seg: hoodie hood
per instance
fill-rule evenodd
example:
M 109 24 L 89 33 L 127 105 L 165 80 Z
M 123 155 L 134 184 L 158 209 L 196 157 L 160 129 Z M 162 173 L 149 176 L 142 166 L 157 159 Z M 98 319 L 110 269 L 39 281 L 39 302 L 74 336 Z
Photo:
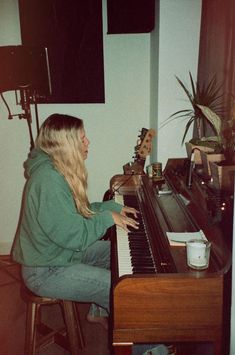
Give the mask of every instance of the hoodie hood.
M 27 176 L 30 177 L 34 172 L 43 167 L 45 167 L 45 165 L 51 166 L 52 168 L 53 164 L 48 154 L 43 151 L 40 149 L 33 149 L 30 153 L 28 158 L 25 163 L 25 171 Z

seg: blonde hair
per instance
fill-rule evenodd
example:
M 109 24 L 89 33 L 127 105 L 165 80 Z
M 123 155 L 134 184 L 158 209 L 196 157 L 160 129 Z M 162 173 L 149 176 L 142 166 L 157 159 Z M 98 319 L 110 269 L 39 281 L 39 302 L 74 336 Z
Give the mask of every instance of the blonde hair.
M 85 217 L 89 217 L 94 214 L 89 207 L 89 201 L 87 195 L 87 172 L 82 154 L 82 141 L 81 143 L 80 133 L 83 128 L 83 121 L 80 119 L 72 116 L 60 114 L 53 114 L 46 119 L 42 125 L 35 143 L 36 148 L 39 148 L 49 155 L 55 167 L 64 177 L 68 183 L 72 192 L 78 212 L 82 214 Z

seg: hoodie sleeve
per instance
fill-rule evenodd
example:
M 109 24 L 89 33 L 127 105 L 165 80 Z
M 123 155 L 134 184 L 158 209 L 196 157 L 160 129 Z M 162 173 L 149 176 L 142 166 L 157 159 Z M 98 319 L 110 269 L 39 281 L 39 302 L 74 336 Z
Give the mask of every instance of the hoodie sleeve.
M 97 212 L 105 211 L 106 210 L 113 211 L 119 213 L 120 213 L 123 207 L 123 205 L 117 203 L 113 200 L 108 200 L 110 201 L 99 202 L 95 202 L 91 203 L 91 207 L 92 211 Z
M 108 228 L 114 224 L 111 212 L 107 209 L 102 209 L 98 212 L 89 218 L 85 218 L 77 212 L 73 197 L 69 187 L 63 176 L 55 171 L 51 171 L 41 176 L 40 181 L 34 182 L 30 187 L 28 193 L 28 201 L 26 209 L 26 228 L 29 228 L 34 234 L 34 243 L 41 247 L 45 247 L 49 241 L 63 248 L 78 251 L 83 251 L 91 244 L 102 237 Z

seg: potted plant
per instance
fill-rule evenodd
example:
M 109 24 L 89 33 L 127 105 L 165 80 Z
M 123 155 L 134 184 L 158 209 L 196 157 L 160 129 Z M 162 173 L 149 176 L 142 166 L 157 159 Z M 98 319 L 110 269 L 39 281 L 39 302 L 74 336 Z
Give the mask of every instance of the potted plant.
M 222 85 L 218 85 L 215 76 L 206 84 L 205 83 L 201 84 L 194 82 L 191 72 L 189 73 L 191 89 L 189 90 L 185 84 L 176 76 L 177 80 L 187 97 L 192 107 L 190 108 L 183 109 L 174 113 L 168 118 L 164 124 L 168 123 L 175 119 L 183 118 L 187 120 L 182 140 L 182 144 L 184 143 L 188 132 L 191 125 L 194 125 L 196 137 L 189 140 L 186 144 L 188 155 L 191 155 L 191 151 L 195 146 L 199 147 L 199 150 L 221 152 L 221 143 L 220 139 L 221 121 L 220 116 L 224 113 L 223 104 L 223 96 L 221 93 Z M 209 126 L 214 135 L 212 136 L 206 136 L 207 131 Z M 201 164 L 200 152 L 198 150 L 197 158 Z

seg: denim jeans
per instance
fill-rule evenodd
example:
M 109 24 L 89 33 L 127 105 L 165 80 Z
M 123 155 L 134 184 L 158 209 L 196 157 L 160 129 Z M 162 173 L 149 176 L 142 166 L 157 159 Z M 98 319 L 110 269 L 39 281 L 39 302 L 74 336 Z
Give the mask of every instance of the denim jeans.
M 22 266 L 22 275 L 24 282 L 29 289 L 36 294 L 42 296 L 69 300 L 93 304 L 89 312 L 94 315 L 106 316 L 109 311 L 109 305 L 111 278 L 110 267 L 110 242 L 106 240 L 99 240 L 93 244 L 85 251 L 81 262 L 62 267 L 58 266 L 37 267 Z M 97 308 L 95 305 L 101 306 Z

